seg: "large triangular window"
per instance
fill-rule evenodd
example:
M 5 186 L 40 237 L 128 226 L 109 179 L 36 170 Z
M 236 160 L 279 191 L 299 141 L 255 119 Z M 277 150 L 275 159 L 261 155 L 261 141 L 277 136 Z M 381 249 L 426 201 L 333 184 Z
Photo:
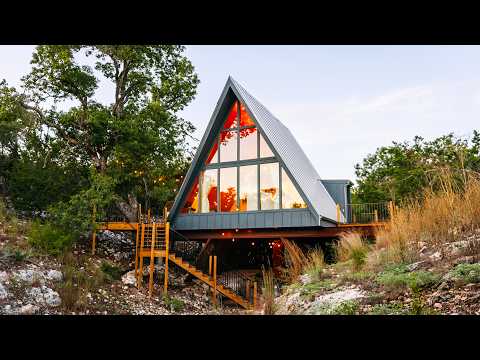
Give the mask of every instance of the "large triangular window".
M 250 115 L 250 111 L 240 101 L 235 100 L 232 104 L 211 147 L 199 176 L 195 181 L 182 210 L 183 213 L 236 212 L 303 208 L 307 206 L 286 171 L 278 161 L 263 134 L 259 132 L 255 119 Z

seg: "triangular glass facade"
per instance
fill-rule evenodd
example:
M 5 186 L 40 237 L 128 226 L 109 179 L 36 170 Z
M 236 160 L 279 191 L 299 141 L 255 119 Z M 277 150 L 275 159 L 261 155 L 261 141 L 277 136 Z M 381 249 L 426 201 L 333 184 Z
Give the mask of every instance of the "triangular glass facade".
M 278 160 L 246 108 L 240 101 L 235 100 L 231 106 L 223 123 L 220 131 L 213 144 L 198 178 L 196 178 L 194 185 L 189 194 L 182 209 L 182 213 L 234 212 L 241 211 L 274 210 L 284 208 L 303 208 L 307 206 L 298 191 Z

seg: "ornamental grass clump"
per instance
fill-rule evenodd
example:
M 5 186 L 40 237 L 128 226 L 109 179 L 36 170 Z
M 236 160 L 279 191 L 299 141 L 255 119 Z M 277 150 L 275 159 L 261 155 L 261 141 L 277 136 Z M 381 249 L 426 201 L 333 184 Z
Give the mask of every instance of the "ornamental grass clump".
M 341 261 L 347 261 L 351 260 L 353 264 L 354 271 L 358 271 L 362 268 L 366 261 L 368 251 L 368 247 L 363 240 L 360 234 L 353 232 L 349 232 L 341 234 L 340 239 L 336 246 L 337 258 Z

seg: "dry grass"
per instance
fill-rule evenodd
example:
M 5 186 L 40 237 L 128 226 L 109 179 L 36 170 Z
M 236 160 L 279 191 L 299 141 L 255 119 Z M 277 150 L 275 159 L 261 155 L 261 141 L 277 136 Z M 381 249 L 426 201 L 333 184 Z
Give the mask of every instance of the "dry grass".
M 292 283 L 298 280 L 298 277 L 303 274 L 305 266 L 308 262 L 308 258 L 300 248 L 300 247 L 293 242 L 287 239 L 282 239 L 282 242 L 285 248 L 285 256 L 287 264 L 288 270 L 287 275 L 288 281 Z
M 275 312 L 274 300 L 275 296 L 275 292 L 273 272 L 271 268 L 267 270 L 262 267 L 263 281 L 263 287 L 262 291 L 264 303 L 264 315 L 273 315 Z
M 359 270 L 365 263 L 368 251 L 368 247 L 363 240 L 360 234 L 353 232 L 347 232 L 340 235 L 340 239 L 336 246 L 337 258 L 341 261 L 345 261 L 352 260 L 355 271 Z
M 407 262 L 416 260 L 419 248 L 423 246 L 436 246 L 441 244 L 460 240 L 466 234 L 480 228 L 480 179 L 479 174 L 471 172 L 462 174 L 460 180 L 452 171 L 440 170 L 436 178 L 436 191 L 430 188 L 425 190 L 422 198 L 402 204 L 397 210 L 388 227 L 378 231 L 376 235 L 376 245 L 377 253 L 373 255 L 374 261 L 387 262 Z
M 324 257 L 323 251 L 319 248 L 316 248 L 308 252 L 307 256 L 307 260 L 304 266 L 304 271 L 308 274 L 315 280 L 320 280 L 323 271 L 325 266 Z

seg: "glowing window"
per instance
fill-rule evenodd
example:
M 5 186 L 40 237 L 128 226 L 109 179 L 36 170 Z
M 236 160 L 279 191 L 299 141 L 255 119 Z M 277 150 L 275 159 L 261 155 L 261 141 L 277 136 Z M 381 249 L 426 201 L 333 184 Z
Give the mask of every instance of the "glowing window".
M 220 211 L 225 212 L 232 212 L 237 211 L 237 167 L 231 167 L 227 168 L 220 168 Z
M 251 119 L 244 105 L 242 103 L 240 106 L 240 125 L 241 127 L 246 126 L 251 126 L 255 125 L 254 121 Z
M 201 212 L 204 213 L 212 212 L 216 212 L 218 208 L 217 203 L 217 181 L 218 169 L 210 169 L 203 172 L 201 190 L 202 195 L 201 200 Z
M 237 161 L 237 131 L 222 131 L 220 134 L 220 162 Z
M 246 128 L 240 130 L 240 160 L 244 160 L 253 159 L 257 158 L 257 128 Z
M 239 177 L 240 211 L 251 211 L 258 210 L 258 184 L 257 169 L 257 165 L 250 165 L 248 166 L 241 166 L 239 169 L 240 172 Z
M 282 179 L 282 208 L 306 208 L 307 206 L 298 192 L 290 178 L 282 167 L 281 181 Z
M 218 163 L 218 138 L 216 138 L 215 141 L 215 143 L 212 148 L 206 161 L 206 165 L 211 164 Z
M 271 157 L 275 156 L 274 155 L 269 146 L 266 142 L 261 133 L 260 135 L 260 158 Z
M 266 210 L 279 209 L 279 163 L 270 163 L 268 164 L 260 164 L 260 202 L 261 210 Z
M 238 101 L 235 101 L 227 117 L 223 127 L 224 129 L 228 129 L 237 128 L 238 126 L 238 119 L 237 114 L 238 116 Z
M 198 206 L 198 200 L 199 190 L 198 177 L 197 177 L 188 196 L 182 209 L 181 208 L 181 213 L 197 213 L 199 209 Z

